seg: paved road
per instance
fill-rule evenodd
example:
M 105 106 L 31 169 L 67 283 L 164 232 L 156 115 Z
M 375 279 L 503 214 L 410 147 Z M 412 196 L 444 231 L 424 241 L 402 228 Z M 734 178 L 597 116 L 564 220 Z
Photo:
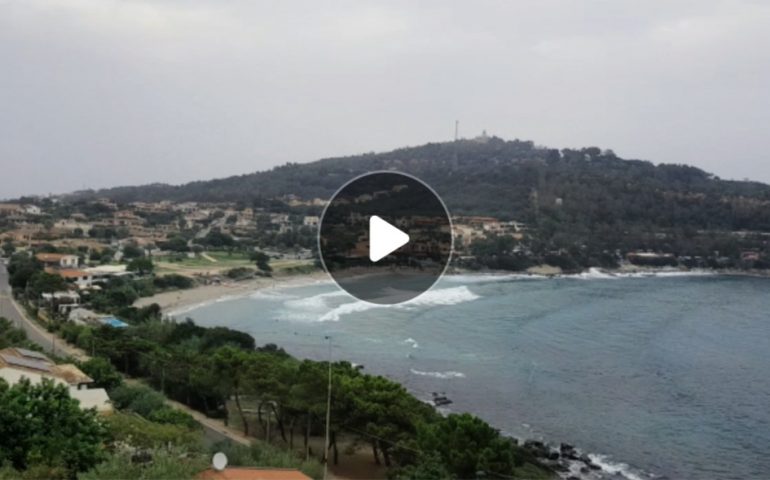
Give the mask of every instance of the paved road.
M 28 338 L 42 347 L 47 352 L 62 355 L 69 355 L 82 360 L 87 360 L 88 356 L 82 351 L 67 344 L 61 339 L 48 332 L 28 318 L 12 298 L 11 289 L 8 283 L 8 273 L 4 261 L 0 258 L 0 317 L 8 318 L 18 327 L 23 328 L 27 333 Z M 251 441 L 236 430 L 225 426 L 221 420 L 212 419 L 178 402 L 166 399 L 167 404 L 175 408 L 187 412 L 195 418 L 204 428 L 208 437 L 213 440 L 227 439 L 243 445 L 250 445 Z M 129 383 L 141 383 L 137 380 L 125 379 Z
M 5 261 L 0 259 L 0 317 L 4 317 L 12 321 L 15 326 L 26 331 L 28 339 L 39 345 L 48 353 L 63 356 L 72 356 L 76 358 L 83 359 L 87 358 L 83 351 L 67 344 L 28 318 L 21 308 L 12 298 Z

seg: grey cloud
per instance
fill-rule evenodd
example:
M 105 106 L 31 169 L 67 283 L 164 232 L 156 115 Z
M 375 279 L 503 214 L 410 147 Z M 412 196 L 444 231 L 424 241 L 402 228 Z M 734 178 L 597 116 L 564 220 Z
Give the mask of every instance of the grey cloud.
M 599 145 L 626 157 L 696 165 L 725 177 L 770 181 L 770 168 L 763 143 L 770 125 L 770 48 L 770 4 L 745 1 L 567 1 L 541 0 L 506 2 L 313 2 L 53 0 L 0 0 L 0 163 L 3 173 L 0 197 L 156 181 L 176 183 L 265 169 L 280 163 L 393 148 L 452 138 L 455 118 L 461 120 L 461 133 L 470 137 L 483 129 L 506 138 L 524 138 L 555 147 Z

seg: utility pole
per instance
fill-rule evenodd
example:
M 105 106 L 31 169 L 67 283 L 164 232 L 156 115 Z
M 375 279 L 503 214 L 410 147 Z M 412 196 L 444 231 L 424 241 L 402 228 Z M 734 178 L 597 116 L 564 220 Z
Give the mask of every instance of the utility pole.
M 328 478 L 329 451 L 330 449 L 330 419 L 332 379 L 332 351 L 331 336 L 326 335 L 325 338 L 328 342 L 328 374 L 327 397 L 326 419 L 325 446 L 324 459 L 325 457 L 324 468 L 324 480 Z
M 270 442 L 270 421 L 271 413 L 272 412 L 268 411 L 267 416 L 266 431 L 265 438 L 265 442 L 268 443 Z

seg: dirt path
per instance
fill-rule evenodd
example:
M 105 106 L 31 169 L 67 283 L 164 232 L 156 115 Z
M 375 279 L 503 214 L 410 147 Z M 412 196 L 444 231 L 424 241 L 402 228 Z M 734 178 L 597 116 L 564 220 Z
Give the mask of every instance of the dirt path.
M 212 257 L 207 253 L 205 252 L 201 252 L 201 257 L 213 263 L 218 263 L 218 260 Z

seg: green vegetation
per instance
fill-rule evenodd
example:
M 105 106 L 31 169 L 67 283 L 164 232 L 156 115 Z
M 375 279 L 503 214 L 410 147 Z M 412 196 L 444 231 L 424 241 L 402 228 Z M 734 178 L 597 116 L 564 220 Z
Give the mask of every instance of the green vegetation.
M 6 257 L 10 257 L 16 250 L 16 248 L 11 240 L 7 240 L 2 243 L 2 246 L 0 246 L 0 250 L 2 250 L 2 255 Z
M 195 477 L 199 473 L 207 468 L 210 463 L 210 455 L 201 453 L 189 454 L 186 449 L 179 448 L 151 450 L 147 463 L 132 461 L 132 455 L 128 452 L 120 452 L 113 455 L 106 461 L 84 474 L 79 475 L 79 480 L 129 479 L 136 480 L 188 480 Z
M 70 327 L 69 336 L 75 343 L 88 339 L 81 346 L 109 359 L 118 370 L 133 377 L 139 377 L 171 398 L 214 417 L 222 417 L 248 435 L 267 430 L 269 424 L 277 439 L 291 450 L 296 445 L 308 445 L 310 436 L 324 432 L 328 364 L 321 362 L 295 359 L 273 345 L 257 348 L 252 336 L 227 328 L 202 328 L 189 320 L 181 323 L 151 319 L 124 329 Z M 465 450 L 467 459 L 444 463 L 451 477 L 468 478 L 467 472 L 487 471 L 516 478 L 548 477 L 551 473 L 539 465 L 526 451 L 479 419 L 469 415 L 442 417 L 430 406 L 416 399 L 400 385 L 383 377 L 365 374 L 347 362 L 333 363 L 331 459 L 335 464 L 339 461 L 338 437 L 354 438 L 356 443 L 369 446 L 376 461 L 405 476 L 434 469 L 435 459 L 449 454 L 454 458 Z M 158 435 L 165 431 L 163 425 L 185 428 L 192 426 L 184 418 L 165 409 L 161 395 L 147 387 L 123 384 L 110 392 L 116 406 L 125 412 L 132 412 L 157 424 Z M 473 444 L 464 444 L 462 438 L 466 433 Z M 293 454 L 287 453 L 287 461 L 297 462 Z M 458 449 L 445 452 L 446 444 Z
M 160 317 L 160 310 L 157 305 L 138 308 L 131 306 L 138 298 L 150 296 L 160 291 L 191 288 L 195 283 L 190 277 L 177 274 L 170 274 L 136 279 L 117 277 L 99 283 L 101 290 L 86 290 L 80 292 L 83 305 L 96 311 L 113 314 L 129 322 L 137 323 Z M 68 284 L 61 276 L 45 273 L 41 264 L 28 251 L 13 254 L 8 265 L 9 281 L 16 296 L 24 301 L 26 307 L 41 306 L 40 298 L 41 294 L 67 290 Z M 155 266 L 149 257 L 137 257 L 129 262 L 129 268 L 143 275 L 150 275 Z M 53 305 L 48 304 L 49 330 L 67 329 L 68 325 Z
M 0 379 L 0 465 L 8 465 L 17 470 L 25 470 L 34 466 L 50 478 L 74 478 L 77 472 L 82 472 L 94 466 L 105 457 L 100 445 L 106 439 L 106 433 L 94 410 L 81 410 L 77 401 L 70 398 L 67 386 L 55 384 L 48 379 L 37 385 L 32 385 L 25 379 L 10 387 Z
M 80 369 L 94 380 L 93 387 L 99 388 L 103 388 L 109 391 L 118 387 L 123 384 L 122 376 L 108 360 L 102 357 L 94 357 L 82 362 L 78 365 Z M 87 339 L 82 343 L 88 343 Z
M 269 264 L 269 256 L 262 252 L 256 251 L 251 253 L 250 259 L 255 262 L 257 268 L 261 273 L 269 275 L 273 270 Z
M 153 422 L 160 424 L 169 424 L 181 426 L 191 429 L 195 429 L 199 427 L 198 423 L 188 414 L 167 405 L 165 397 L 153 389 L 143 385 L 133 385 L 121 384 L 110 390 L 109 394 L 114 406 L 118 409 L 135 413 Z
M 276 199 L 293 194 L 305 199 L 328 198 L 341 185 L 355 176 L 369 171 L 395 169 L 419 176 L 440 194 L 453 215 L 484 215 L 526 223 L 528 238 L 509 247 L 489 251 L 489 255 L 464 266 L 517 269 L 546 262 L 569 269 L 596 266 L 613 266 L 630 251 L 645 250 L 673 254 L 683 266 L 723 268 L 770 268 L 768 238 L 754 233 L 736 236 L 733 231 L 770 232 L 770 186 L 756 182 L 723 180 L 700 169 L 684 165 L 656 165 L 651 162 L 618 158 L 613 152 L 595 147 L 559 150 L 536 146 L 533 142 L 492 138 L 485 142 L 465 141 L 438 143 L 380 153 L 327 159 L 305 164 L 289 164 L 263 172 L 178 186 L 154 185 L 103 190 L 91 193 L 89 198 L 108 197 L 118 201 L 153 200 L 236 202 L 276 212 L 318 214 L 319 207 L 292 208 Z M 314 237 L 305 235 L 302 228 L 283 233 L 276 232 L 267 219 L 257 219 L 259 245 L 312 247 Z M 747 264 L 741 261 L 741 250 L 762 251 L 764 260 Z M 205 244 L 227 244 L 215 234 Z
M 10 320 L 4 317 L 0 317 L 0 349 L 11 347 L 19 347 L 34 350 L 41 350 L 39 346 L 29 341 L 24 330 L 14 327 Z
M 154 265 L 152 259 L 148 257 L 138 257 L 140 258 L 135 258 L 129 261 L 127 265 L 127 271 L 135 272 L 140 275 L 146 275 L 151 274 L 154 270 Z
M 236 280 L 241 280 L 254 277 L 256 270 L 252 268 L 244 267 L 236 267 L 223 272 L 225 276 L 231 279 Z
M 178 274 L 166 274 L 168 275 L 157 276 L 153 278 L 153 284 L 156 289 L 161 291 L 175 289 L 188 289 L 193 287 L 196 283 L 189 277 Z

